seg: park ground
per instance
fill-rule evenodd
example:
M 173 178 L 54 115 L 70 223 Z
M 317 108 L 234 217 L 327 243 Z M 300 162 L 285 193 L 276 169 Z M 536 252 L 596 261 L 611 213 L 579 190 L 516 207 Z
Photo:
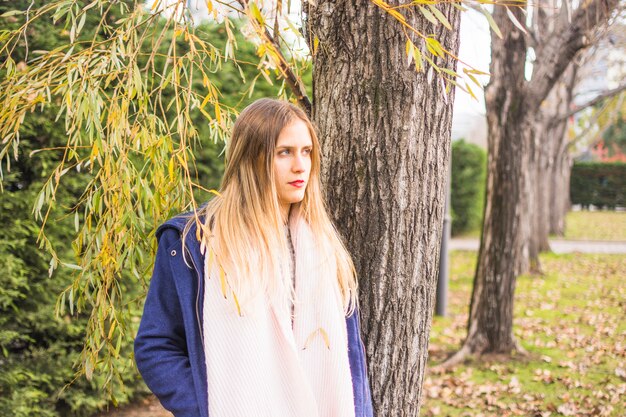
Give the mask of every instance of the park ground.
M 626 293 L 626 254 L 584 254 L 576 252 L 567 254 L 545 254 L 541 257 L 543 275 L 524 275 L 517 280 L 514 333 L 529 354 L 512 358 L 492 357 L 473 358 L 443 373 L 427 372 L 423 393 L 422 416 L 462 417 L 519 416 L 542 417 L 577 416 L 620 417 L 626 415 Z M 448 312 L 447 317 L 434 317 L 430 336 L 429 367 L 438 364 L 457 349 L 464 337 L 476 257 L 476 251 L 453 251 L 451 255 Z M 573 212 L 568 215 L 568 229 L 565 239 L 586 240 L 626 241 L 626 212 Z M 151 396 L 130 406 L 98 415 L 97 417 L 172 417 Z

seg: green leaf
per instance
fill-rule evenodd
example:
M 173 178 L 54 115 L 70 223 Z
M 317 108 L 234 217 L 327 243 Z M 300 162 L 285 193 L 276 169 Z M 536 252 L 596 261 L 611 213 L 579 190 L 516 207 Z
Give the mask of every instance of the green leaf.
M 503 36 L 493 17 L 486 9 L 481 6 L 480 5 L 480 10 L 486 18 L 491 28 L 498 37 L 502 39 L 504 37 Z
M 439 22 L 438 21 L 435 17 L 429 10 L 422 6 L 418 6 L 419 9 L 423 16 L 429 21 L 435 25 L 438 25 Z
M 434 6 L 434 5 L 430 4 L 428 6 L 435 16 L 448 30 L 452 30 L 452 27 L 445 15 L 440 11 Z
M 0 15 L 0 18 L 4 17 L 8 17 L 17 15 L 21 14 L 25 14 L 25 11 L 21 10 L 10 10 Z
M 432 54 L 436 56 L 442 57 L 444 56 L 444 52 L 442 47 L 438 40 L 434 38 L 430 37 L 426 38 L 426 44 L 427 48 L 431 53 Z
M 87 15 L 87 13 L 82 13 L 82 14 L 77 27 L 76 32 L 78 34 L 80 33 L 85 23 Z
M 416 71 L 420 73 L 423 69 L 423 63 L 421 50 L 415 46 L 414 45 L 413 52 L 413 58 L 415 63 Z
M 519 29 L 524 33 L 527 34 L 527 32 L 526 28 L 522 25 L 511 11 L 509 7 L 506 7 L 506 9 L 507 15 L 512 23 Z

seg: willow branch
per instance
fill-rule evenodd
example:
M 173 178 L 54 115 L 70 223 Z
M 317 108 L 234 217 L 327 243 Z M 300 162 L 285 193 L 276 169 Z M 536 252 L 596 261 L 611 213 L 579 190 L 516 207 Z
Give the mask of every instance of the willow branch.
M 312 104 L 300 79 L 288 64 L 280 48 L 280 44 L 277 37 L 273 36 L 266 27 L 261 27 L 262 33 L 258 34 L 274 47 L 276 53 L 279 57 L 277 64 L 282 75 L 291 90 L 295 95 L 301 107 L 303 107 L 309 116 L 312 111 Z M 248 9 L 248 0 L 238 0 L 239 4 L 245 9 Z

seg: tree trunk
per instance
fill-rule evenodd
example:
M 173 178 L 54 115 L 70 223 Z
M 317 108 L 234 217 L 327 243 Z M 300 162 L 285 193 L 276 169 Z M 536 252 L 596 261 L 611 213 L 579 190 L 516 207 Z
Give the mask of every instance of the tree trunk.
M 566 224 L 565 221 L 566 215 L 570 208 L 570 179 L 572 163 L 572 159 L 567 149 L 567 141 L 561 143 L 561 150 L 556 154 L 553 168 L 553 172 L 551 177 L 553 185 L 552 187 L 553 191 L 551 195 L 550 228 L 550 233 L 559 236 L 564 236 Z
M 375 412 L 377 416 L 417 416 L 419 411 L 434 301 L 450 148 L 453 92 L 444 99 L 436 77 L 430 83 L 424 72 L 416 72 L 413 64 L 408 65 L 405 51 L 406 37 L 401 25 L 391 16 L 368 0 L 354 1 L 320 1 L 316 7 L 309 3 L 309 22 L 310 38 L 318 37 L 319 43 L 314 60 L 313 118 L 319 130 L 324 156 L 323 176 L 330 212 L 353 257 L 359 279 L 361 315 Z M 455 28 L 452 32 L 433 25 L 416 13 L 408 13 L 407 22 L 425 33 L 434 33 L 444 47 L 455 54 L 458 49 L 459 12 L 448 4 L 438 6 Z M 451 69 L 456 65 L 451 59 L 437 59 L 438 64 Z
M 560 129 L 556 131 L 554 139 L 556 143 L 553 148 L 552 159 L 553 163 L 549 175 L 551 183 L 550 203 L 549 222 L 548 220 L 549 232 L 558 236 L 564 236 L 565 230 L 565 217 L 570 208 L 569 190 L 570 188 L 570 177 L 572 162 L 569 147 L 569 134 L 567 129 L 568 119 L 560 121 Z M 579 69 L 577 65 L 571 64 L 563 77 L 562 94 L 562 104 L 559 110 L 561 114 L 567 113 L 572 105 L 574 100 L 574 89 L 577 83 Z
M 498 352 L 508 352 L 516 346 L 512 332 L 513 302 L 516 276 L 527 269 L 529 221 L 527 215 L 529 188 L 529 171 L 530 129 L 524 103 L 524 65 L 526 57 L 526 43 L 522 34 L 507 17 L 505 8 L 496 6 L 493 16 L 505 37 L 501 39 L 492 34 L 492 58 L 490 67 L 491 79 L 485 93 L 488 128 L 488 165 L 486 199 L 482 238 L 473 290 L 465 349 L 475 352 L 491 351 Z M 519 21 L 524 21 L 521 9 L 511 8 Z

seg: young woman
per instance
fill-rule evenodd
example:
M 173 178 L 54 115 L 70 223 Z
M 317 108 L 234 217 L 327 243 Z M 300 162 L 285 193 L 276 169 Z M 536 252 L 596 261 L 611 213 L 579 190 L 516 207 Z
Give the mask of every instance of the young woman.
M 373 414 L 356 301 L 357 285 L 352 261 L 326 212 L 320 188 L 320 146 L 313 127 L 303 110 L 287 102 L 262 98 L 248 106 L 236 120 L 227 150 L 225 171 L 219 195 L 200 208 L 198 217 L 187 213 L 169 220 L 157 229 L 159 244 L 153 274 L 135 344 L 135 357 L 138 368 L 148 386 L 166 408 L 178 417 L 369 417 Z

